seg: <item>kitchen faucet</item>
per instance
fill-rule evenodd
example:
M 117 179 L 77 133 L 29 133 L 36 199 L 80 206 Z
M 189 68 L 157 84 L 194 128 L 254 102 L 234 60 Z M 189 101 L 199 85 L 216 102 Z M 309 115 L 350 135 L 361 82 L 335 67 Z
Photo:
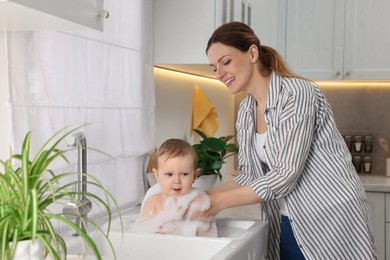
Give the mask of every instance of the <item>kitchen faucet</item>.
M 76 225 L 85 233 L 87 227 L 85 219 L 92 208 L 92 202 L 84 195 L 87 191 L 87 153 L 86 138 L 83 132 L 76 132 L 66 140 L 69 147 L 77 147 L 78 153 L 78 180 L 76 183 L 77 185 L 76 190 L 82 193 L 77 195 L 77 202 L 73 202 L 67 203 L 63 209 L 63 214 L 67 219 L 71 220 L 75 220 Z M 80 234 L 76 233 L 72 236 L 77 236 Z

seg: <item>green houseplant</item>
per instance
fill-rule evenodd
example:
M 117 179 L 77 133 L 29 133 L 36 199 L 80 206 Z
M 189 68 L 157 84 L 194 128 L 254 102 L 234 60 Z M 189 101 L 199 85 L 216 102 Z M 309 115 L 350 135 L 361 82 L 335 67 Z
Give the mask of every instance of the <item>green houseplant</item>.
M 11 150 L 9 159 L 0 162 L 0 259 L 12 259 L 19 241 L 31 240 L 33 243 L 38 242 L 42 247 L 45 255 L 49 254 L 52 259 L 65 259 L 67 254 L 66 244 L 62 237 L 56 232 L 53 221 L 64 224 L 79 234 L 93 251 L 97 259 L 101 259 L 99 249 L 87 232 L 82 230 L 78 225 L 64 217 L 61 213 L 54 213 L 47 209 L 52 204 L 65 200 L 74 201 L 75 197 L 81 193 L 88 197 L 106 211 L 108 216 L 108 227 L 106 231 L 100 229 L 96 223 L 90 219 L 81 219 L 93 225 L 104 234 L 113 249 L 108 237 L 111 220 L 110 200 L 118 208 L 116 201 L 110 192 L 92 175 L 85 173 L 89 178 L 87 184 L 95 186 L 102 190 L 106 196 L 105 201 L 91 192 L 83 192 L 72 189 L 76 182 L 60 184 L 60 180 L 72 176 L 77 179 L 78 172 L 56 173 L 49 169 L 50 165 L 59 159 L 63 159 L 68 162 L 66 158 L 65 153 L 76 148 L 71 148 L 64 150 L 58 148 L 59 144 L 69 135 L 83 126 L 73 126 L 62 129 L 45 142 L 33 158 L 30 159 L 31 131 L 25 136 L 20 153 L 13 153 Z
M 233 135 L 223 136 L 218 138 L 214 137 L 207 137 L 202 131 L 198 129 L 193 129 L 202 139 L 199 143 L 193 144 L 193 148 L 194 148 L 198 156 L 198 167 L 202 169 L 200 176 L 205 175 L 217 175 L 221 181 L 222 175 L 220 171 L 222 167 L 225 162 L 225 159 L 238 153 L 238 146 L 234 143 L 228 143 L 234 137 Z

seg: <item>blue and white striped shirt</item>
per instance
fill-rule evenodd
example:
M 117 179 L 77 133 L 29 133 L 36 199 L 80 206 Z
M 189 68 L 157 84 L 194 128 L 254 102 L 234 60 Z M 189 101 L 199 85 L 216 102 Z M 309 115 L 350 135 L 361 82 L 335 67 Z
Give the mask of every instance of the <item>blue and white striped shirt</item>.
M 264 201 L 261 205 L 263 212 L 263 219 L 269 221 L 269 259 L 279 259 L 280 217 L 277 199 L 284 197 L 295 237 L 306 259 L 342 260 L 353 259 L 377 259 L 375 250 L 370 213 L 366 194 L 352 163 L 351 156 L 341 135 L 337 129 L 330 106 L 323 94 L 314 83 L 300 79 L 281 77 L 273 72 L 271 76 L 271 80 L 265 113 L 265 117 L 268 127 L 268 132 L 264 147 L 267 164 L 262 163 L 256 150 L 255 136 L 256 132 L 256 100 L 250 95 L 241 103 L 236 124 L 237 130 L 237 138 L 240 148 L 238 157 L 239 163 L 238 169 L 239 173 L 235 181 L 242 185 L 249 184 Z

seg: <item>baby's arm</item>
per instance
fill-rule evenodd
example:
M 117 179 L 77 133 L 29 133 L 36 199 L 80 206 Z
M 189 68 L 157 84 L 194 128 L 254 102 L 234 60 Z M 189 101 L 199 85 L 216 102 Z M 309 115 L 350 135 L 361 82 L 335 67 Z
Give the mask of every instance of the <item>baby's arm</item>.
M 157 196 L 152 196 L 144 202 L 143 206 L 142 211 L 140 214 L 140 218 L 141 222 L 143 222 L 151 218 L 156 215 L 157 211 L 156 203 L 157 199 Z

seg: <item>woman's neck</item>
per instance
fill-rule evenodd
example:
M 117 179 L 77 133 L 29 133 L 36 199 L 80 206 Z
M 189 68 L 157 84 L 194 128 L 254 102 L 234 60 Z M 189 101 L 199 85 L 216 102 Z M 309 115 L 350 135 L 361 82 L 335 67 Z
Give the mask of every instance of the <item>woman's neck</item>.
M 270 76 L 265 77 L 263 76 L 259 73 L 254 78 L 253 82 L 254 82 L 247 90 L 248 94 L 251 94 L 255 99 L 258 105 L 258 106 L 263 107 L 265 108 L 267 101 L 268 94 L 270 82 Z

